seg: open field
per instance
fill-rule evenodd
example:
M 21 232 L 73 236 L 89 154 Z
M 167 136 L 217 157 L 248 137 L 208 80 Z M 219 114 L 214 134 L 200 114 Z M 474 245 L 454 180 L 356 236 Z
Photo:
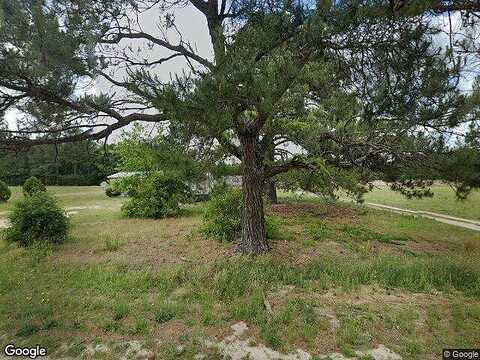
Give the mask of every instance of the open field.
M 91 207 L 100 204 L 102 207 L 119 208 L 121 205 L 122 198 L 110 198 L 106 197 L 101 187 L 97 186 L 84 186 L 80 187 L 68 186 L 50 186 L 46 188 L 55 195 L 61 205 L 65 207 Z M 5 203 L 0 203 L 0 213 L 11 210 L 15 202 L 23 196 L 21 187 L 15 186 L 17 187 L 10 187 L 12 194 L 11 199 Z
M 432 188 L 434 194 L 433 198 L 414 199 L 408 199 L 402 195 L 389 189 L 387 185 L 376 186 L 374 190 L 365 195 L 365 201 L 375 203 L 415 210 L 425 210 L 468 219 L 480 220 L 480 191 L 476 190 L 472 192 L 467 200 L 463 201 L 457 199 L 453 190 L 447 185 L 436 184 Z
M 157 359 L 192 359 L 201 352 L 209 359 L 220 359 L 221 346 L 206 346 L 231 334 L 230 325 L 244 321 L 248 326 L 249 346 L 264 344 L 283 353 L 290 353 L 300 348 L 315 356 L 337 352 L 352 357 L 353 351 L 377 348 L 381 343 L 405 359 L 437 359 L 443 347 L 480 347 L 480 233 L 432 221 L 340 203 L 335 205 L 325 203 L 318 199 L 303 199 L 300 203 L 286 197 L 283 204 L 268 207 L 267 211 L 277 225 L 270 255 L 253 258 L 234 255 L 233 245 L 204 238 L 200 233 L 202 204 L 187 206 L 183 217 L 159 220 L 125 219 L 120 214 L 121 198 L 107 198 L 99 187 L 72 188 L 50 188 L 65 207 L 79 207 L 72 216 L 72 235 L 66 243 L 56 248 L 37 247 L 23 249 L 4 241 L 0 242 L 0 343 L 42 344 L 58 357 L 118 359 L 140 340 L 144 348 L 157 354 Z M 0 212 L 11 209 L 10 205 L 0 207 Z M 449 213 L 471 218 L 465 213 Z M 22 196 L 15 188 L 15 197 Z

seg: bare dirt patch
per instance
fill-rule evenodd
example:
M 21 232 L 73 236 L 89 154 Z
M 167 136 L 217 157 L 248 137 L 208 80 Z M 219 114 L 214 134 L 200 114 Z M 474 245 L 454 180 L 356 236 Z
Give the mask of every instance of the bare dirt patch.
M 438 333 L 433 330 L 431 321 L 427 320 L 427 314 L 433 309 L 440 314 L 443 322 L 443 328 L 454 322 L 451 311 L 460 304 L 468 306 L 470 302 L 457 293 L 447 294 L 435 291 L 431 293 L 414 293 L 398 289 L 386 289 L 373 285 L 371 286 L 361 286 L 352 291 L 341 289 L 318 290 L 314 292 L 291 286 L 284 286 L 266 294 L 266 300 L 273 314 L 280 313 L 286 309 L 291 301 L 304 301 L 313 304 L 316 314 L 329 325 L 317 339 L 314 348 L 316 353 L 327 354 L 338 350 L 335 339 L 339 338 L 340 334 L 353 323 L 358 324 L 364 323 L 367 328 L 361 328 L 371 339 L 361 348 L 364 354 L 371 354 L 374 359 L 385 359 L 379 355 L 377 358 L 370 350 L 365 350 L 364 346 L 381 348 L 378 338 L 395 351 L 401 350 L 406 342 L 405 337 L 413 332 L 429 344 L 433 344 Z M 439 355 L 426 350 L 423 359 L 436 359 Z M 332 359 L 351 359 L 334 353 L 330 355 Z
M 353 219 L 358 218 L 359 215 L 357 210 L 353 208 L 341 206 L 334 204 L 323 204 L 301 203 L 282 203 L 280 204 L 275 204 L 271 205 L 269 211 L 274 214 L 283 217 L 294 217 L 309 216 L 327 218 L 344 218 Z
M 213 347 L 217 348 L 224 359 L 240 360 L 244 359 L 261 360 L 311 360 L 313 355 L 301 349 L 297 349 L 291 353 L 285 354 L 279 352 L 268 347 L 263 344 L 256 344 L 253 339 L 247 336 L 249 329 L 247 323 L 241 322 L 230 326 L 234 333 L 220 341 L 210 340 L 205 341 L 207 347 Z M 346 357 L 339 353 L 326 354 L 326 355 L 319 354 L 316 358 L 324 359 L 349 360 L 355 360 L 369 355 L 375 360 L 402 360 L 401 356 L 395 353 L 383 345 L 380 344 L 374 349 L 363 351 L 355 351 L 356 357 Z
M 284 217 L 295 217 L 308 215 L 311 216 L 326 216 L 328 213 L 327 207 L 314 204 L 292 203 L 282 203 L 280 204 L 274 204 L 270 206 L 270 212 L 276 215 Z
M 320 241 L 316 242 L 311 246 L 306 247 L 297 241 L 275 241 L 272 245 L 272 256 L 277 259 L 280 259 L 291 264 L 300 265 L 306 264 L 314 259 L 321 257 L 329 256 L 333 258 L 339 259 L 347 257 L 352 252 L 345 247 L 345 244 L 334 241 Z
M 74 229 L 74 242 L 67 244 L 54 254 L 54 261 L 73 263 L 95 263 L 113 262 L 137 266 L 148 266 L 159 267 L 171 264 L 182 263 L 207 263 L 225 256 L 225 250 L 216 241 L 204 238 L 197 232 L 200 222 L 198 218 L 190 217 L 172 218 L 158 220 L 132 219 L 123 219 L 105 223 L 97 223 L 81 224 Z M 105 242 L 111 239 L 118 241 L 119 247 L 114 251 L 108 251 L 105 247 Z

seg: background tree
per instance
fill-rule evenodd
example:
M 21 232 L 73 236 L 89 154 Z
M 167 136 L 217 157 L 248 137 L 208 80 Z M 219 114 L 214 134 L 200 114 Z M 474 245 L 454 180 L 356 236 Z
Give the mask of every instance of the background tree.
M 116 156 L 112 151 L 113 145 L 109 146 L 110 150 L 106 150 L 93 141 L 89 140 L 85 142 L 50 145 L 44 145 L 25 150 L 20 150 L 15 152 L 0 150 L 0 178 L 11 185 L 21 185 L 29 176 L 35 176 L 39 178 L 47 185 L 67 185 L 71 186 L 92 185 L 98 185 L 114 172 L 116 167 Z
M 191 141 L 206 147 L 218 147 L 241 161 L 243 180 L 243 205 L 242 234 L 237 248 L 242 252 L 261 253 L 269 249 L 265 234 L 262 194 L 264 183 L 295 168 L 314 171 L 330 178 L 331 170 L 356 172 L 364 182 L 376 172 L 388 173 L 392 179 L 399 180 L 399 189 L 412 185 L 404 169 L 422 169 L 430 155 L 441 148 L 433 146 L 440 135 L 449 133 L 464 122 L 476 122 L 474 96 L 463 94 L 457 89 L 464 61 L 451 51 L 456 49 L 451 40 L 450 53 L 435 46 L 435 36 L 443 29 L 437 18 L 442 14 L 460 14 L 471 31 L 475 33 L 480 6 L 477 1 L 365 1 L 359 0 L 303 2 L 283 1 L 264 1 L 188 0 L 134 2 L 118 0 L 97 1 L 81 0 L 24 2 L 17 0 L 2 0 L 3 20 L 0 30 L 0 112 L 15 107 L 29 115 L 18 121 L 17 129 L 3 129 L 0 144 L 7 149 L 50 143 L 69 142 L 107 137 L 114 131 L 135 121 L 164 122 L 181 133 L 190 134 Z M 201 57 L 176 26 L 175 10 L 187 5 L 193 6 L 206 22 L 213 51 L 212 57 Z M 163 63 L 183 57 L 189 71 L 163 82 L 157 70 Z M 78 88 L 87 81 L 100 78 L 111 84 L 116 90 L 98 95 L 80 94 Z M 160 17 L 159 29 L 152 33 L 145 32 L 143 13 L 156 10 Z M 295 144 L 300 151 L 278 161 L 272 154 L 282 142 Z M 470 56 L 475 55 L 476 48 L 463 40 L 461 49 Z M 164 57 L 153 51 L 147 55 L 148 49 L 165 51 Z M 138 52 L 134 42 L 147 46 Z
M 145 174 L 152 172 L 160 172 L 177 177 L 190 184 L 196 184 L 205 179 L 204 165 L 198 156 L 197 149 L 182 141 L 172 133 L 161 130 L 154 134 L 146 129 L 140 124 L 136 123 L 130 131 L 125 131 L 120 140 L 115 146 L 114 152 L 118 159 L 117 169 L 122 171 L 131 172 L 137 172 Z

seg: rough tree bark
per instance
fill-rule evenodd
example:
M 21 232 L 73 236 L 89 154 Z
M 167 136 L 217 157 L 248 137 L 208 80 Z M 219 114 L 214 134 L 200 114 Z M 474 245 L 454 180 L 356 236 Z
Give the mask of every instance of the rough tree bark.
M 264 179 L 262 164 L 257 160 L 256 150 L 257 136 L 241 136 L 240 141 L 242 149 L 243 183 L 242 184 L 244 201 L 243 212 L 243 218 L 241 236 L 237 245 L 237 251 L 244 253 L 255 254 L 260 254 L 268 252 L 270 248 L 266 238 L 264 213 L 262 196 L 263 192 Z
M 271 180 L 266 181 L 266 185 L 265 192 L 267 196 L 270 203 L 273 204 L 277 204 L 278 202 L 277 192 L 276 188 L 276 184 L 274 180 L 270 179 Z

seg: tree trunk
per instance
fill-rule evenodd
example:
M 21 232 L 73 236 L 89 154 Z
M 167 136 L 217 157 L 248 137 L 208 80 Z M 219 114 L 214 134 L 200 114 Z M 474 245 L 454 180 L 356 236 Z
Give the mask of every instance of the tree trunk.
M 270 248 L 266 239 L 264 212 L 262 196 L 263 192 L 263 171 L 260 163 L 256 157 L 256 136 L 241 136 L 240 140 L 242 147 L 243 176 L 242 183 L 243 194 L 244 200 L 241 237 L 237 245 L 237 250 L 243 253 L 256 254 L 261 254 L 267 252 Z
M 265 188 L 265 193 L 267 196 L 271 204 L 277 204 L 278 202 L 276 187 L 276 183 L 274 179 L 272 178 L 271 178 L 266 181 Z M 270 143 L 270 147 L 268 151 L 267 152 L 267 159 L 269 163 L 273 164 L 275 160 L 274 152 L 275 150 L 275 145 L 272 138 Z
M 276 185 L 275 181 L 270 179 L 266 183 L 266 187 L 265 191 L 269 200 L 270 203 L 272 204 L 276 204 L 278 203 L 278 199 L 277 194 Z

